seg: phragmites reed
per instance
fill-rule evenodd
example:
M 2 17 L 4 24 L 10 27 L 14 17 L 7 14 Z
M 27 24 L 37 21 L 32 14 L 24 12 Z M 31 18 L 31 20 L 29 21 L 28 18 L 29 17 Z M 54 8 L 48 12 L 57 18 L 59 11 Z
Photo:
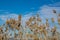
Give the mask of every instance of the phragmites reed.
M 32 22 L 34 20 L 33 17 L 30 17 L 29 21 Z
M 37 21 L 41 22 L 41 18 L 37 18 Z
M 3 26 L 3 28 L 2 27 L 0 27 L 0 40 L 9 40 L 9 37 L 13 36 L 13 38 L 16 40 L 18 39 L 18 40 L 60 40 L 58 38 L 59 35 L 57 34 L 57 28 L 56 28 L 57 26 L 55 25 L 55 20 L 53 16 L 50 20 L 52 21 L 52 27 L 50 28 L 49 18 L 46 18 L 45 21 L 42 21 L 43 20 L 40 16 L 39 14 L 35 15 L 35 16 L 32 16 L 29 19 L 25 21 L 25 24 L 24 23 L 22 24 L 22 22 L 24 22 L 24 21 L 22 21 L 22 15 L 18 15 L 18 20 L 11 18 L 6 20 L 6 23 L 7 25 Z M 60 24 L 60 14 L 58 14 L 57 19 L 59 25 Z M 54 15 L 57 14 L 56 12 L 56 10 L 53 10 L 53 13 L 55 13 Z M 15 33 L 12 35 L 13 32 Z M 13 29 L 12 31 L 11 29 Z M 11 31 L 11 33 L 9 33 Z M 6 28 L 4 29 L 4 28 Z M 2 35 L 2 34 L 4 34 Z M 51 38 L 49 39 L 49 38 Z M 54 24 L 53 24 L 54 23 Z M 53 28 L 52 27 L 53 27 Z
M 52 32 L 52 36 L 54 36 L 56 31 L 56 26 L 54 26 L 51 31 Z
M 20 14 L 18 17 L 18 21 L 21 21 L 22 16 Z
M 9 20 L 6 20 L 6 24 L 9 24 Z
M 59 13 L 58 20 L 58 24 L 60 24 L 60 15 Z
M 29 26 L 31 22 L 29 20 L 28 22 L 27 20 L 26 25 Z
M 52 22 L 54 22 L 54 18 L 51 18 Z
M 4 40 L 2 38 L 4 37 L 0 34 L 0 40 Z
M 46 22 L 48 22 L 48 18 L 46 18 Z
M 49 24 L 47 20 L 46 23 L 46 27 L 49 27 Z

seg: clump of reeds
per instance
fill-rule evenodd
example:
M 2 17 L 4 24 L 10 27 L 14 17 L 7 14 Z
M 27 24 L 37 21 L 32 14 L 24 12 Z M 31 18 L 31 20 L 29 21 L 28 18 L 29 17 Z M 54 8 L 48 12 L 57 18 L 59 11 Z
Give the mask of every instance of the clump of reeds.
M 18 20 L 16 20 L 12 18 L 8 20 L 6 20 L 6 28 L 5 26 L 6 30 L 4 31 L 2 27 L 0 27 L 0 35 L 0 40 L 8 40 L 9 36 L 8 38 L 8 34 L 6 34 L 3 33 L 7 32 L 6 33 L 8 33 L 9 30 L 12 29 L 14 29 L 11 31 L 14 31 L 14 39 L 19 38 L 17 39 L 26 40 L 30 40 L 28 39 L 33 40 L 59 40 L 58 37 L 57 33 L 56 35 L 57 32 L 57 28 L 54 24 L 53 28 L 50 29 L 50 26 L 48 21 L 50 20 L 47 18 L 46 17 L 46 21 L 45 19 L 46 23 L 42 23 L 42 20 L 39 14 L 38 14 L 35 16 L 30 17 L 28 21 L 26 21 L 26 26 L 25 30 L 23 26 L 22 28 L 23 24 L 21 24 L 21 21 L 22 15 L 20 15 L 18 16 Z M 60 24 L 60 14 L 56 17 L 58 17 L 57 22 L 58 20 L 58 24 Z M 25 31 L 28 27 L 32 33 L 32 34 L 28 32 L 25 32 Z M 56 22 L 55 21 L 55 19 L 53 18 L 51 18 L 52 23 Z M 56 14 L 57 14 L 56 10 L 53 10 L 53 13 Z M 19 32 L 17 33 L 18 35 L 17 37 L 16 35 L 16 30 Z M 52 36 L 47 35 L 51 32 L 53 34 L 49 34 Z M 5 35 L 1 35 L 1 34 L 3 34 Z M 22 37 L 25 36 L 25 38 Z M 41 23 L 40 25 L 38 24 Z M 12 36 L 11 34 L 10 36 Z M 21 31 L 21 29 L 22 29 L 22 30 Z M 49 33 L 48 34 L 48 32 L 49 32 Z

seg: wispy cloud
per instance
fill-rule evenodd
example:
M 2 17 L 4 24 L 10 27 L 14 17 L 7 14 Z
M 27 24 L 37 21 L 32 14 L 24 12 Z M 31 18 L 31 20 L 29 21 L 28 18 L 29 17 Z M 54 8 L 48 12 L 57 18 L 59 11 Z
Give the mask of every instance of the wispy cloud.
M 40 9 L 35 12 L 39 13 L 41 18 L 42 18 L 42 22 L 44 23 L 45 22 L 45 18 L 48 18 L 49 20 L 49 22 L 51 22 L 50 18 L 54 17 L 55 18 L 55 22 L 57 22 L 57 17 L 53 12 L 52 10 L 55 9 L 57 12 L 57 14 L 60 13 L 60 7 L 56 7 L 59 2 L 58 3 L 54 3 L 57 5 L 53 7 L 51 7 L 55 4 L 44 5 L 39 8 Z M 8 19 L 12 18 L 17 19 L 18 15 L 19 14 L 14 13 L 6 12 L 4 12 L 9 14 L 3 15 L 5 14 L 1 15 L 0 14 L 0 19 L 4 21 L 6 21 Z M 25 23 L 29 18 L 35 14 L 36 13 L 31 12 L 27 13 L 27 14 L 22 16 L 22 24 L 26 25 L 25 24 Z M 51 5 L 51 6 L 50 7 L 50 5 Z M 58 4 L 58 6 L 59 6 L 59 5 Z
M 43 15 L 47 18 L 49 18 L 45 16 L 49 15 L 51 19 L 52 16 L 55 16 L 53 12 L 53 10 L 56 10 L 57 13 L 55 14 L 59 14 L 60 12 L 60 7 L 52 7 L 44 5 L 45 6 L 40 7 L 41 10 L 38 10 L 38 14 L 39 12 L 42 16 Z
M 53 4 L 49 4 L 48 6 L 55 7 L 60 7 L 60 2 L 57 2 Z
M 4 15 L 0 15 L 0 19 L 4 21 L 6 21 L 8 19 L 13 18 L 17 19 L 18 15 L 16 14 L 8 14 Z

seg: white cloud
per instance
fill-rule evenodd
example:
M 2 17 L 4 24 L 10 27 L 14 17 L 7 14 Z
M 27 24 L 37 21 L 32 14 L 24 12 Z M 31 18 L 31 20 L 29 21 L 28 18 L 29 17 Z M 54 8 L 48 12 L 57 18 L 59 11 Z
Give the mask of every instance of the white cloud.
M 8 14 L 4 15 L 0 15 L 0 19 L 4 21 L 6 21 L 8 19 L 13 18 L 17 19 L 18 15 L 16 14 Z
M 55 16 L 56 17 L 56 15 L 53 13 L 53 10 L 56 10 L 57 13 L 56 14 L 59 14 L 60 13 L 60 7 L 50 7 L 45 5 L 40 8 L 41 10 L 38 10 L 38 13 L 39 13 L 45 17 L 47 18 L 50 18 Z M 47 15 L 49 15 L 47 16 Z M 49 16 L 49 17 L 48 17 Z
M 60 2 L 58 2 L 56 3 L 47 5 L 49 6 L 56 7 L 60 7 Z

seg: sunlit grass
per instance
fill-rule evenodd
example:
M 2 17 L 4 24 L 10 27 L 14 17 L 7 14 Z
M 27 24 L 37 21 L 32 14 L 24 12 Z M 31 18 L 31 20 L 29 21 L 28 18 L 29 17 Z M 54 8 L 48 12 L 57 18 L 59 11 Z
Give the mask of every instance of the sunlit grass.
M 28 21 L 26 21 L 26 26 L 25 27 L 22 27 L 23 25 L 21 22 L 22 21 L 21 19 L 22 19 L 22 15 L 18 15 L 18 20 L 16 20 L 12 18 L 8 20 L 7 18 L 5 25 L 6 27 L 3 26 L 3 27 L 0 27 L 0 40 L 9 40 L 10 38 L 12 38 L 12 34 L 7 33 L 11 30 L 15 33 L 13 35 L 14 40 L 17 39 L 18 40 L 18 39 L 21 39 L 21 40 L 29 40 L 30 39 L 30 40 L 60 40 L 58 34 L 59 32 L 57 32 L 57 26 L 54 25 L 53 28 L 50 29 L 50 26 L 48 21 L 49 21 L 47 17 L 46 20 L 45 19 L 46 23 L 42 23 L 42 19 L 40 18 L 40 15 L 38 14 L 35 16 L 30 17 Z M 57 16 L 58 18 L 57 18 L 58 24 L 60 25 L 60 14 Z M 53 24 L 55 22 L 55 19 L 54 18 L 51 18 L 51 20 Z M 29 32 L 26 32 L 27 28 L 29 28 L 30 31 L 31 31 L 30 33 Z M 56 10 L 53 10 L 53 13 L 56 14 Z M 19 32 L 17 33 L 16 30 Z M 5 30 L 2 29 L 5 28 Z M 38 24 L 41 23 L 40 25 Z M 49 33 L 51 33 L 51 34 L 49 34 Z M 40 22 L 38 23 L 38 22 Z M 31 33 L 32 32 L 32 34 Z M 48 32 L 50 32 L 48 33 Z M 2 26 L 2 25 L 1 25 Z M 49 34 L 49 35 L 48 35 Z M 50 35 L 50 36 L 49 36 Z

